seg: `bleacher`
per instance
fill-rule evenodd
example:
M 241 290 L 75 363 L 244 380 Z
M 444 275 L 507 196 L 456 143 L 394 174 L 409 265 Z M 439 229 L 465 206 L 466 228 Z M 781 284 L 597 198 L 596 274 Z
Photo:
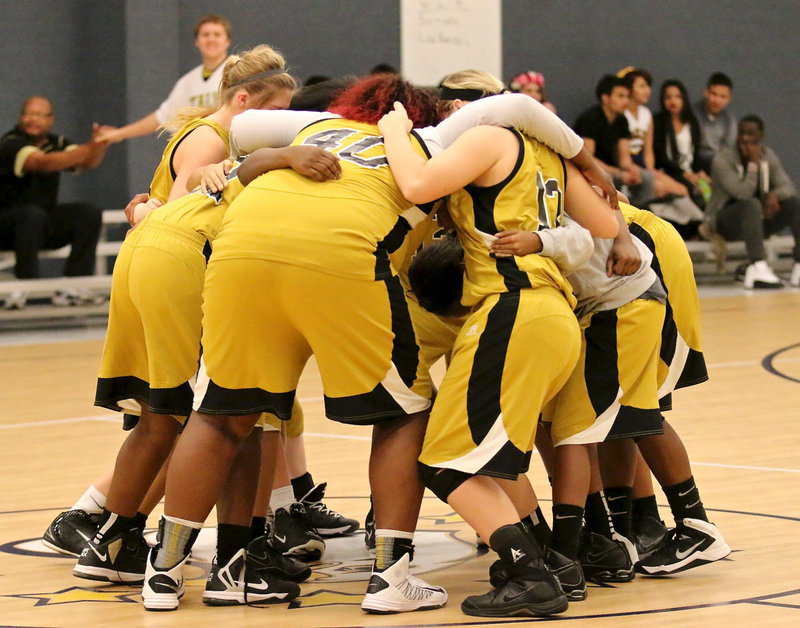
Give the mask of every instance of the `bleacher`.
M 0 322 L 5 321 L 44 319 L 58 319 L 102 315 L 108 313 L 108 303 L 65 307 L 52 305 L 49 298 L 58 290 L 89 289 L 108 296 L 111 287 L 110 260 L 118 254 L 121 244 L 121 239 L 115 239 L 113 232 L 115 227 L 129 224 L 123 210 L 104 210 L 102 217 L 103 226 L 97 248 L 96 275 L 81 277 L 57 277 L 22 280 L 18 280 L 13 277 L 13 270 L 15 259 L 13 252 L 0 250 L 0 303 L 10 294 L 19 291 L 26 292 L 30 304 L 20 310 L 0 310 Z M 40 251 L 40 259 L 64 259 L 69 255 L 70 247 L 68 245 L 59 249 Z

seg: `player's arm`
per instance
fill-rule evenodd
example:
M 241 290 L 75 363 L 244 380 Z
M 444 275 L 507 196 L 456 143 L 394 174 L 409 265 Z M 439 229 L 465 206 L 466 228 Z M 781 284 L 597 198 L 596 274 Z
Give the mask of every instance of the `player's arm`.
M 196 169 L 202 166 L 222 161 L 226 157 L 227 147 L 224 142 L 210 126 L 200 126 L 187 136 L 180 144 L 173 157 L 173 167 L 176 173 L 175 179 L 170 192 L 169 201 L 187 194 L 192 188 L 187 187 L 189 178 Z
M 290 168 L 312 180 L 320 182 L 341 177 L 341 166 L 337 156 L 317 146 L 305 145 L 298 145 L 281 148 L 265 148 L 254 151 L 239 167 L 238 176 L 241 183 L 246 186 L 254 179 L 264 173 L 273 170 L 285 168 Z
M 334 114 L 323 112 L 310 112 L 279 110 L 249 110 L 234 117 L 229 132 L 230 156 L 234 158 L 243 155 L 247 155 L 260 148 L 278 148 L 288 146 L 302 129 L 314 122 L 319 120 L 338 117 Z

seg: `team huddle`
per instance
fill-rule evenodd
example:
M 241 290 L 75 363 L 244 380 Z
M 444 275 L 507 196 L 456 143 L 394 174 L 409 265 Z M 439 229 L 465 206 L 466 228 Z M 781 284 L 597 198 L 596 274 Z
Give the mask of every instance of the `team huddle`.
M 463 613 L 483 617 L 550 616 L 587 597 L 586 581 L 628 582 L 638 574 L 669 575 L 726 557 L 731 550 L 705 513 L 682 441 L 664 418 L 673 390 L 707 380 L 698 331 L 699 309 L 691 262 L 681 237 L 667 222 L 628 204 L 583 147 L 583 141 L 546 107 L 522 94 L 505 94 L 498 78 L 473 70 L 449 74 L 435 91 L 414 86 L 394 73 L 327 81 L 298 91 L 280 53 L 261 45 L 224 63 L 218 108 L 188 113 L 176 123 L 147 197 L 129 205 L 132 223 L 114 268 L 108 327 L 94 404 L 124 413 L 130 430 L 96 514 L 85 517 L 77 544 L 65 547 L 66 518 L 53 523 L 43 542 L 79 556 L 74 575 L 94 580 L 143 584 L 142 599 L 147 610 L 176 610 L 184 592 L 183 571 L 201 527 L 217 505 L 217 555 L 202 598 L 207 605 L 287 602 L 297 597 L 325 547 L 323 537 L 354 533 L 359 524 L 323 506 L 324 485 L 315 486 L 304 466 L 302 409 L 296 398 L 297 383 L 312 354 L 318 364 L 328 419 L 373 428 L 369 472 L 372 505 L 365 536 L 376 557 L 361 609 L 371 614 L 437 609 L 449 601 L 445 589 L 410 574 L 414 534 L 425 487 L 459 514 L 498 557 L 489 572 L 491 590 L 462 600 Z M 548 525 L 526 474 L 534 448 L 541 454 L 553 488 L 552 528 Z M 145 520 L 163 493 L 166 502 L 154 548 L 142 538 Z M 650 472 L 665 492 L 676 524 L 669 530 L 660 519 Z M 447 373 L 437 391 L 428 370 L 444 356 Z

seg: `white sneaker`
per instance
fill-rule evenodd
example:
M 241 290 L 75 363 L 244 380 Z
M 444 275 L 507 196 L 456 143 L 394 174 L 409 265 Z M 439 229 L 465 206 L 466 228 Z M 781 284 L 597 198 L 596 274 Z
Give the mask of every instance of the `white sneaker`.
M 731 553 L 731 549 L 716 526 L 712 523 L 696 519 L 686 518 L 673 530 L 665 538 L 665 543 L 651 555 L 637 563 L 636 570 L 642 573 L 650 575 L 665 575 L 679 572 L 723 559 Z
M 793 287 L 800 287 L 800 262 L 795 262 L 792 271 L 790 281 L 790 285 Z
M 8 295 L 3 304 L 3 309 L 10 310 L 20 310 L 24 308 L 27 301 L 27 296 L 25 292 L 19 291 L 13 291 Z
M 105 296 L 85 288 L 73 290 L 60 290 L 55 292 L 50 300 L 54 305 L 63 307 L 85 305 L 98 305 L 102 303 L 106 300 Z
M 770 267 L 765 260 L 760 260 L 749 265 L 745 272 L 744 287 L 748 289 L 773 289 L 782 288 L 783 284 Z
M 142 592 L 142 600 L 146 610 L 155 611 L 169 611 L 178 609 L 179 600 L 184 594 L 184 587 L 183 568 L 188 560 L 188 556 L 171 569 L 163 570 L 152 565 L 158 548 L 152 548 L 149 553 L 147 561 Z
M 430 585 L 409 573 L 409 555 L 405 554 L 400 560 L 382 572 L 373 572 L 361 607 L 365 612 L 373 614 L 386 614 L 424 610 L 430 610 L 443 607 L 447 602 L 447 593 L 443 588 Z

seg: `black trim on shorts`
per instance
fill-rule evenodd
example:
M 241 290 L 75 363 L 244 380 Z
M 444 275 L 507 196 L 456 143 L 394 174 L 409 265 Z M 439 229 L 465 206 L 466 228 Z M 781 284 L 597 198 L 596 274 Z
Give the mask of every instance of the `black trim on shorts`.
M 395 224 L 392 228 L 386 235 L 377 245 L 378 250 L 382 249 L 390 253 L 395 252 L 403 243 L 407 234 L 411 231 L 411 226 L 404 216 L 399 216 Z M 377 265 L 376 268 L 376 279 L 378 279 L 377 274 Z
M 127 399 L 134 399 L 146 407 L 153 413 L 186 417 L 191 413 L 194 393 L 191 385 L 187 382 L 173 388 L 150 388 L 149 383 L 132 375 L 112 378 L 98 378 L 94 405 L 119 412 L 126 412 L 117 402 Z
M 669 411 L 672 410 L 672 393 L 670 392 L 665 395 L 659 399 L 659 407 L 661 412 Z
M 239 416 L 265 412 L 273 414 L 283 421 L 288 421 L 291 417 L 296 391 L 277 393 L 270 392 L 259 388 L 235 389 L 230 389 L 219 386 L 210 380 L 198 411 L 206 414 Z
M 394 276 L 383 281 L 386 286 L 391 312 L 391 327 L 393 335 L 392 360 L 403 382 L 410 388 L 416 380 L 420 357 L 420 348 L 417 341 L 403 287 L 398 276 Z
M 341 423 L 357 425 L 371 425 L 407 416 L 405 411 L 382 385 L 378 384 L 371 392 L 344 397 L 330 397 L 324 394 L 325 412 L 327 418 Z
M 663 434 L 663 417 L 659 409 L 641 409 L 623 405 L 618 412 L 612 427 L 604 440 L 610 440 L 626 438 L 638 438 L 644 436 Z
M 617 310 L 597 312 L 592 316 L 591 323 L 584 333 L 586 344 L 584 375 L 588 395 L 596 416 L 599 416 L 615 402 L 619 387 L 619 379 L 617 341 Z
M 476 474 L 512 480 L 516 480 L 519 474 L 525 472 L 529 468 L 531 452 L 527 453 L 520 451 L 512 442 L 507 441 L 489 462 L 487 462 Z
M 473 442 L 478 445 L 482 442 L 501 413 L 500 401 L 502 377 L 510 338 L 519 308 L 519 293 L 505 293 L 500 295 L 499 299 L 488 314 L 486 325 L 480 337 L 474 357 L 467 390 L 467 418 Z

